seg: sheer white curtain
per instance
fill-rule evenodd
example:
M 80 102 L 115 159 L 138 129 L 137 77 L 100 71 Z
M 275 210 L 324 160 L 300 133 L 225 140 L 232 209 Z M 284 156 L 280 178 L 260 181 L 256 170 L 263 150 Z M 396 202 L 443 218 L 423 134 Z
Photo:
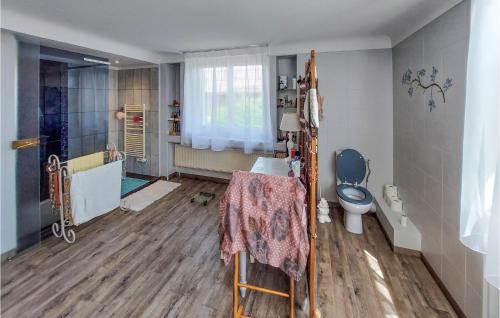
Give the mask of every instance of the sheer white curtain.
M 256 48 L 226 50 L 186 54 L 185 59 L 183 124 L 181 143 L 199 149 L 210 149 L 219 151 L 229 148 L 241 148 L 247 153 L 259 150 L 272 151 L 273 145 L 269 93 L 269 57 L 267 47 L 254 47 Z
M 486 280 L 498 289 L 500 285 L 500 264 L 499 260 L 500 252 L 500 148 L 500 20 L 498 15 L 500 11 L 500 0 L 477 0 L 471 2 L 471 24 L 467 71 L 467 80 L 463 153 L 460 233 L 463 244 L 472 249 L 485 254 L 485 262 L 484 275 Z

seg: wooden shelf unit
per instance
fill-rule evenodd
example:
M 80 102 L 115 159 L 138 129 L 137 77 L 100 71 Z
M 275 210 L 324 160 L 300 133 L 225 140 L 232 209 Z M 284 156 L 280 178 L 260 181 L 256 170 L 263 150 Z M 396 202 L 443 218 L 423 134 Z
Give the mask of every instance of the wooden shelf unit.
M 169 130 L 168 132 L 169 136 L 179 136 L 181 135 L 181 131 L 182 121 L 181 112 L 182 108 L 180 104 L 178 105 L 168 105 L 169 109 L 168 116 L 169 114 L 168 122 Z

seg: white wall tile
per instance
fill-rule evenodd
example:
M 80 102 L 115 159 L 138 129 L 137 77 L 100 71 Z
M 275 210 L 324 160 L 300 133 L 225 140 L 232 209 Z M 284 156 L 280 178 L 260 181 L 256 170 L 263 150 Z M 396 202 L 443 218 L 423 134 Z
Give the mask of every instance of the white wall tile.
M 443 194 L 442 192 L 443 188 L 442 179 L 437 179 L 432 175 L 426 175 L 425 179 L 424 198 L 425 202 L 430 206 L 431 211 L 437 215 L 437 217 L 441 217 L 442 213 L 442 204 Z
M 442 251 L 441 238 L 440 233 L 436 236 L 430 231 L 428 232 L 423 230 L 422 235 L 422 252 L 425 257 L 434 270 L 441 278 L 443 270 L 442 266 Z
M 469 287 L 471 287 L 476 293 L 481 294 L 483 286 L 483 266 L 484 258 L 483 254 L 477 252 L 466 248 L 466 279 L 469 283 Z
M 325 96 L 324 117 L 319 129 L 319 178 L 321 195 L 329 200 L 336 201 L 335 185 L 336 181 L 334 162 L 334 151 L 347 147 L 354 148 L 361 152 L 365 158 L 370 159 L 370 164 L 372 171 L 369 184 L 369 190 L 373 193 L 380 194 L 383 183 L 393 183 L 393 128 L 392 89 L 392 50 L 371 50 L 365 51 L 318 53 L 318 72 L 320 93 Z M 298 73 L 303 73 L 303 61 L 306 56 L 300 54 L 297 59 Z
M 460 213 L 460 203 L 459 192 L 455 189 L 450 189 L 447 185 L 443 185 L 443 217 L 444 221 L 450 225 L 456 232 L 459 231 L 460 225 L 460 219 L 459 221 Z
M 458 5 L 418 31 L 393 49 L 394 89 L 394 158 L 395 180 L 404 195 L 405 205 L 412 220 L 422 233 L 422 247 L 423 253 L 463 311 L 467 312 L 469 317 L 481 317 L 481 302 L 478 290 L 482 284 L 482 272 L 481 256 L 465 248 L 459 240 L 459 217 L 464 105 L 465 101 L 465 86 L 468 16 L 468 1 Z M 429 96 L 421 92 L 408 96 L 407 87 L 400 84 L 400 78 L 409 67 L 415 72 L 424 67 L 430 73 L 434 65 L 439 71 L 436 81 L 443 83 L 449 76 L 453 81 L 453 86 L 446 93 L 446 103 L 439 94 L 433 90 L 433 98 L 438 106 L 430 112 L 427 103 Z M 426 76 L 426 83 L 431 80 Z
M 465 299 L 465 313 L 467 317 L 472 317 L 470 318 L 478 317 L 478 318 L 482 317 L 482 308 L 483 304 L 481 295 L 475 291 L 469 286 L 467 286 L 466 294 Z M 489 317 L 495 317 L 493 316 L 486 316 Z
M 443 235 L 442 233 L 443 241 L 443 253 L 446 258 L 453 261 L 453 265 L 458 272 L 463 274 L 466 270 L 466 248 L 459 240 L 459 232 L 451 225 L 446 222 L 443 222 Z
M 443 282 L 454 299 L 463 311 L 465 308 L 465 300 L 466 286 L 465 277 L 464 273 L 459 271 L 455 266 L 455 260 L 450 260 L 445 256 L 443 257 L 442 278 Z
M 459 194 L 461 182 L 461 167 L 462 159 L 461 155 L 453 154 L 447 152 L 443 152 L 443 181 L 446 186 L 455 191 Z

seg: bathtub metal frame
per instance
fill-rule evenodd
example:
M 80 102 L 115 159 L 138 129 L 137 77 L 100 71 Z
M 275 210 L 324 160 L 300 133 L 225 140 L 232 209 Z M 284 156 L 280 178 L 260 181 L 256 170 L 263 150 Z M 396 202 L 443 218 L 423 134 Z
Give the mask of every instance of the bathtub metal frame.
M 57 198 L 52 195 L 50 197 L 52 209 L 59 214 L 59 221 L 52 223 L 52 231 L 54 235 L 59 238 L 63 238 L 68 243 L 74 243 L 76 239 L 76 234 L 73 228 L 69 228 L 74 225 L 71 217 L 67 215 L 71 213 L 70 186 L 71 175 L 67 167 L 67 161 L 63 162 L 62 163 L 57 155 L 51 154 L 48 159 L 47 172 L 48 172 L 50 181 L 54 176 L 57 181 Z M 108 157 L 108 163 L 120 160 L 124 161 L 123 162 L 122 179 L 125 175 L 126 171 L 126 155 L 123 151 L 118 151 L 115 144 L 109 144 L 106 146 Z M 54 189 L 50 189 L 51 193 Z

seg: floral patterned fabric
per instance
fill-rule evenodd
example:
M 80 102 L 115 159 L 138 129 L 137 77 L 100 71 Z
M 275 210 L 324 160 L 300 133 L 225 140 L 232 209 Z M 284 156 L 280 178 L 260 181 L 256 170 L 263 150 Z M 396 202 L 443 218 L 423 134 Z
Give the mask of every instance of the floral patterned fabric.
M 220 220 L 219 231 L 221 247 L 226 265 L 230 262 L 232 255 L 238 252 L 247 250 L 258 262 L 279 268 L 296 280 L 300 280 L 306 268 L 309 246 L 307 233 L 306 198 L 306 189 L 298 178 L 285 177 L 238 171 L 234 172 L 230 183 L 219 205 L 220 213 Z

